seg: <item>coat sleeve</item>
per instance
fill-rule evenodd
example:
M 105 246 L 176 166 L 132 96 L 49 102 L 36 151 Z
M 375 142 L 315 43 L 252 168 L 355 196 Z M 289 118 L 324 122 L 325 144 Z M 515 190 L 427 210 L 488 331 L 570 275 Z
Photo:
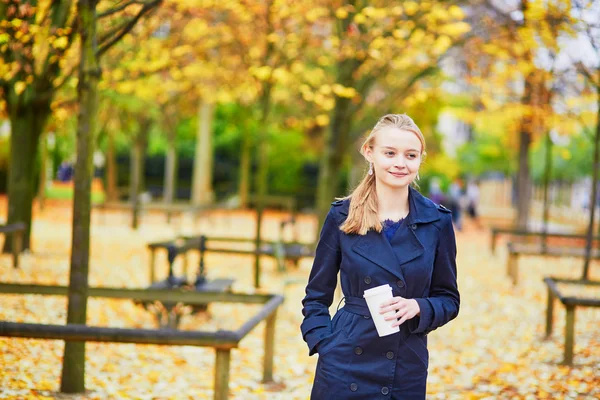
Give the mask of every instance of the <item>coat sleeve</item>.
M 457 282 L 456 256 L 457 252 L 454 231 L 450 214 L 444 213 L 440 235 L 437 247 L 430 289 L 428 297 L 414 299 L 418 302 L 420 309 L 420 316 L 412 319 L 409 325 L 410 333 L 428 333 L 444 325 L 456 317 L 459 311 L 460 299 Z
M 340 266 L 341 259 L 340 242 L 340 231 L 335 216 L 335 207 L 331 207 L 322 228 L 316 250 L 314 261 L 306 288 L 306 295 L 302 301 L 303 307 L 302 311 L 304 319 L 301 325 L 301 332 L 309 348 L 309 355 L 313 355 L 317 350 L 317 346 L 320 341 L 332 334 L 331 321 L 329 310 L 333 300 L 334 293 L 337 283 L 337 276 Z

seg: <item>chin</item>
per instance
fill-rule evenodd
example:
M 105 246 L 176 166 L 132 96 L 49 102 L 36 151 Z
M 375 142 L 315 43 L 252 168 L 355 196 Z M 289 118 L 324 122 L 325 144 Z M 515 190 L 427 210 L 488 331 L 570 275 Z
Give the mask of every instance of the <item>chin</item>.
M 382 182 L 385 186 L 396 189 L 403 188 L 407 186 L 409 186 L 412 181 L 412 180 L 404 178 L 405 179 L 396 179 L 392 181 L 387 180 Z

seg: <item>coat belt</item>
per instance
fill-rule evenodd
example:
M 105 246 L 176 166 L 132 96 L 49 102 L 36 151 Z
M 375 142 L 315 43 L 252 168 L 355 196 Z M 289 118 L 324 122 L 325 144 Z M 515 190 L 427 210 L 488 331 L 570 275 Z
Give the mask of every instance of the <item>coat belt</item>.
M 370 317 L 370 313 L 365 299 L 360 297 L 347 296 L 343 298 L 345 303 L 343 309 L 347 311 L 358 315 Z

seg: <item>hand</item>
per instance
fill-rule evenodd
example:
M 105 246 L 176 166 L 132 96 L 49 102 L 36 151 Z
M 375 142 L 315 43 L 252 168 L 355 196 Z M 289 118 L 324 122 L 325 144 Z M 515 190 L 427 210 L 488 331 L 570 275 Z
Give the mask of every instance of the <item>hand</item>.
M 399 326 L 407 320 L 411 319 L 420 314 L 420 308 L 418 302 L 414 299 L 408 299 L 398 296 L 382 303 L 380 307 L 380 314 L 384 314 L 390 311 L 394 311 L 396 312 L 385 317 L 385 321 L 398 320 L 392 324 L 392 328 Z

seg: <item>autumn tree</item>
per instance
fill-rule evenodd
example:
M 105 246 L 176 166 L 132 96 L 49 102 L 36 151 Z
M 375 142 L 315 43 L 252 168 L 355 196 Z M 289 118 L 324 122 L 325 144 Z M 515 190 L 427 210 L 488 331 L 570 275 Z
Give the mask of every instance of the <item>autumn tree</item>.
M 558 1 L 545 2 L 534 0 L 526 0 L 509 5 L 482 0 L 470 3 L 470 20 L 474 33 L 462 48 L 467 80 L 474 93 L 474 108 L 464 120 L 474 126 L 478 125 L 489 134 L 494 132 L 504 144 L 516 150 L 518 155 L 517 204 L 514 225 L 524 230 L 528 225 L 532 186 L 529 161 L 529 153 L 532 143 L 547 134 L 554 120 L 555 109 L 553 104 L 554 85 L 559 84 L 558 70 L 552 66 L 559 51 L 559 39 L 570 36 L 572 20 L 568 1 Z
M 24 248 L 29 248 L 34 190 L 34 169 L 39 139 L 52 112 L 51 105 L 57 90 L 67 83 L 73 68 L 71 47 L 76 39 L 75 1 L 23 0 L 8 0 L 0 2 L 0 89 L 11 125 L 10 156 L 8 186 L 8 208 L 7 223 L 24 222 L 27 226 L 23 241 Z M 9 251 L 11 247 L 11 239 L 7 238 L 4 245 L 4 252 Z
M 450 3 L 433 1 L 423 2 L 372 2 L 368 3 L 331 1 L 327 6 L 310 10 L 308 15 L 320 22 L 328 51 L 318 55 L 315 61 L 326 72 L 320 85 L 306 88 L 306 92 L 318 93 L 325 98 L 327 126 L 324 132 L 322 157 L 320 165 L 317 195 L 317 205 L 321 221 L 338 190 L 338 176 L 343 167 L 351 133 L 361 121 L 356 118 L 370 97 L 379 92 L 378 110 L 382 113 L 398 110 L 397 106 L 417 92 L 419 82 L 436 74 L 440 58 L 469 31 L 469 26 L 463 22 L 464 14 L 459 7 Z
M 586 280 L 589 279 L 589 272 L 591 259 L 592 243 L 597 197 L 598 199 L 598 183 L 600 179 L 600 2 L 596 0 L 575 0 L 573 3 L 576 15 L 579 21 L 576 27 L 578 31 L 593 50 L 596 56 L 595 59 L 590 59 L 582 60 L 577 63 L 578 70 L 595 93 L 596 111 L 596 130 L 593 141 L 594 143 L 594 153 L 592 174 L 590 204 L 590 216 L 587 231 L 587 241 L 582 279 Z
M 101 75 L 100 64 L 101 56 L 128 33 L 138 22 L 143 17 L 160 4 L 161 0 L 114 2 L 99 9 L 98 0 L 79 0 L 77 4 L 76 24 L 80 38 L 80 57 L 78 65 L 78 90 L 77 94 L 79 109 L 77 129 L 77 162 L 75 168 L 71 254 L 68 297 L 67 324 L 87 324 L 87 307 L 89 267 L 91 196 L 91 184 L 93 169 L 92 156 L 94 151 L 95 137 L 97 126 L 97 86 Z M 81 392 L 85 391 L 85 342 L 67 342 L 65 344 L 61 382 L 61 391 L 69 393 Z M 107 18 L 101 27 L 106 28 L 98 34 L 98 19 L 103 17 Z

